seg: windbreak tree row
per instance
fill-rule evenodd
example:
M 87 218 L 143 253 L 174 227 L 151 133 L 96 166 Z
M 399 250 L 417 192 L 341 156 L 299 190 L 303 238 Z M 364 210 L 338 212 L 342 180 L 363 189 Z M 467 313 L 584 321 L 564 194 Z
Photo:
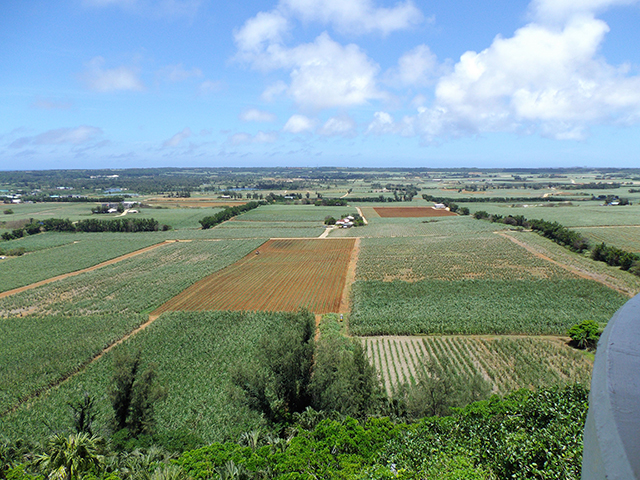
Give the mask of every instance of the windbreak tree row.
M 107 220 L 87 219 L 76 222 L 72 222 L 68 219 L 61 219 L 51 218 L 40 221 L 32 219 L 30 223 L 23 227 L 2 234 L 2 239 L 7 241 L 17 239 L 29 235 L 34 235 L 43 232 L 125 232 L 129 233 L 140 232 L 149 232 L 161 230 L 165 231 L 172 228 L 166 225 L 160 225 L 158 221 L 152 218 L 119 219 Z
M 253 201 L 242 205 L 226 208 L 222 211 L 210 216 L 208 216 L 199 221 L 203 229 L 208 229 L 213 227 L 236 216 L 256 208 L 267 203 L 263 201 L 259 202 Z

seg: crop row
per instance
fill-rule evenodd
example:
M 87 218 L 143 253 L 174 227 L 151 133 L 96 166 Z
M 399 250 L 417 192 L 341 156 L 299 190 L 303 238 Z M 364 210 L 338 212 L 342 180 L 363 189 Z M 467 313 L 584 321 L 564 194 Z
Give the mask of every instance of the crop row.
M 85 234 L 81 236 L 74 234 L 60 234 L 54 234 L 72 239 L 70 243 L 54 246 L 24 255 L 20 257 L 0 261 L 0 292 L 27 285 L 62 274 L 73 272 L 135 251 L 163 241 L 158 236 L 151 234 Z M 19 241 L 3 244 L 19 246 Z
M 584 355 L 553 339 L 525 337 L 484 338 L 480 337 L 444 337 L 374 337 L 361 339 L 371 362 L 375 366 L 385 386 L 388 395 L 392 396 L 402 384 L 415 384 L 420 372 L 429 360 L 439 362 L 446 357 L 448 365 L 453 365 L 453 371 L 449 370 L 451 374 L 468 378 L 479 374 L 492 385 L 494 393 L 504 394 L 519 388 L 535 388 L 567 383 L 589 384 L 592 364 Z
M 214 238 L 305 238 L 311 238 L 320 236 L 324 230 L 324 226 L 317 222 L 269 222 L 240 220 L 233 220 L 224 223 L 211 230 L 209 237 Z
M 353 244 L 352 240 L 299 240 L 272 240 L 263 245 L 257 251 L 238 262 L 198 282 L 156 310 L 154 314 L 177 310 L 245 310 L 294 311 L 302 307 L 317 313 L 337 312 L 345 283 L 345 277 Z
M 197 281 L 241 258 L 261 244 L 264 240 L 247 240 L 196 241 L 173 243 L 105 267 L 55 282 L 5 298 L 0 300 L 0 316 L 15 317 L 26 315 L 51 315 L 132 314 L 151 311 Z
M 424 219 L 420 218 L 382 218 L 378 216 L 368 216 L 366 207 L 363 212 L 369 223 L 366 228 L 356 229 L 345 229 L 332 232 L 331 236 L 358 236 L 366 238 L 387 237 L 418 237 L 443 235 L 448 236 L 461 236 L 504 229 L 504 226 L 475 221 L 469 217 L 444 217 Z
M 605 243 L 631 252 L 640 253 L 640 226 L 619 226 L 615 227 L 595 228 L 577 228 L 576 230 L 590 239 L 594 243 Z
M 0 336 L 3 340 L 0 346 L 0 413 L 16 405 L 18 401 L 25 398 L 59 380 L 83 365 L 109 345 L 123 336 L 145 321 L 147 317 L 140 315 L 119 315 L 31 317 L 0 321 Z
M 259 222 L 313 222 L 320 225 L 328 215 L 336 217 L 343 213 L 353 209 L 349 207 L 327 207 L 311 205 L 266 205 L 242 215 L 235 220 L 242 222 L 246 221 Z
M 577 278 L 573 274 L 552 263 L 535 256 L 523 248 L 503 237 L 492 233 L 467 235 L 395 238 L 367 238 L 363 239 L 357 267 L 357 280 L 388 280 L 399 279 L 412 281 L 425 279 L 438 280 L 486 279 L 499 280 L 523 280 Z
M 594 281 L 579 279 L 561 279 L 555 280 L 511 281 L 489 280 L 436 281 L 432 280 L 409 282 L 356 281 L 352 288 L 352 313 L 350 317 L 350 328 L 354 335 L 372 335 L 457 334 L 565 334 L 569 327 L 585 319 L 606 323 L 616 310 L 628 300 L 625 296 Z
M 237 366 L 252 361 L 256 353 L 256 347 L 261 336 L 279 325 L 281 314 L 262 312 L 257 313 L 235 312 L 173 312 L 162 316 L 144 330 L 98 360 L 67 382 L 54 389 L 49 394 L 20 407 L 17 411 L 0 418 L 0 431 L 14 438 L 46 439 L 52 430 L 63 431 L 72 430 L 72 419 L 67 402 L 80 400 L 86 392 L 95 398 L 98 416 L 94 424 L 94 433 L 105 434 L 111 414 L 107 391 L 112 375 L 112 361 L 115 350 L 122 348 L 141 348 L 143 364 L 155 363 L 159 381 L 167 390 L 168 398 L 156 406 L 157 427 L 160 434 L 167 430 L 184 429 L 202 437 L 207 442 L 230 440 L 237 440 L 241 432 L 250 430 L 260 424 L 260 418 L 230 396 L 230 377 Z

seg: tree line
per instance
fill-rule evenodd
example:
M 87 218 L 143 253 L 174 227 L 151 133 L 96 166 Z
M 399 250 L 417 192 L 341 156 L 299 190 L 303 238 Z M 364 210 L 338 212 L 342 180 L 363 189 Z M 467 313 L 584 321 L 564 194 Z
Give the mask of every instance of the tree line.
M 2 239 L 6 241 L 21 238 L 28 235 L 33 235 L 44 232 L 119 232 L 123 233 L 142 232 L 148 232 L 161 230 L 165 231 L 170 229 L 171 227 L 167 225 L 162 225 L 156 220 L 152 218 L 120 218 L 108 220 L 88 219 L 73 222 L 68 219 L 48 218 L 50 219 L 38 220 L 31 219 L 27 225 L 2 234 Z
M 236 216 L 256 208 L 267 203 L 263 201 L 258 202 L 256 201 L 252 201 L 243 205 L 228 207 L 221 211 L 211 216 L 208 216 L 199 221 L 203 229 L 208 229 L 213 227 Z
M 504 216 L 497 214 L 490 214 L 485 211 L 478 211 L 473 214 L 474 218 L 526 228 L 530 228 L 557 243 L 579 254 L 590 250 L 590 255 L 593 260 L 604 262 L 611 266 L 617 266 L 624 270 L 634 274 L 640 276 L 640 255 L 613 246 L 609 246 L 603 243 L 592 245 L 588 238 L 575 231 L 570 229 L 555 221 L 551 222 L 540 219 L 526 219 L 523 215 L 510 216 Z

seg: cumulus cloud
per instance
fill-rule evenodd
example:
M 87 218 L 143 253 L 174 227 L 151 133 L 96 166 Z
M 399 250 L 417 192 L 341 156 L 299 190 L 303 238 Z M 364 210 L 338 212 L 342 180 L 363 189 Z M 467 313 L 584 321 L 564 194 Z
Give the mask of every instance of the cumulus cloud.
M 385 75 L 385 79 L 388 84 L 395 85 L 400 87 L 413 86 L 424 86 L 434 83 L 436 77 L 442 73 L 442 66 L 438 63 L 436 55 L 432 53 L 427 45 L 420 45 L 401 56 L 396 67 L 389 70 Z
M 620 5 L 630 5 L 635 3 L 639 0 L 533 0 L 529 6 L 529 10 L 536 21 L 541 23 L 552 22 L 562 22 L 567 20 L 573 16 L 584 14 L 590 15 L 607 9 L 610 7 Z
M 267 71 L 282 69 L 290 73 L 291 80 L 289 85 L 275 84 L 276 89 L 267 89 L 262 98 L 271 99 L 285 91 L 302 109 L 318 109 L 359 105 L 373 99 L 384 98 L 383 93 L 376 87 L 376 77 L 380 68 L 357 45 L 351 44 L 344 46 L 334 41 L 326 31 L 312 42 L 290 47 L 284 43 L 291 31 L 295 20 L 326 24 L 350 34 L 376 32 L 385 35 L 393 31 L 408 28 L 424 20 L 423 15 L 411 1 L 400 2 L 391 8 L 377 7 L 372 0 L 282 0 L 274 10 L 260 13 L 246 21 L 242 27 L 234 32 L 234 39 L 238 49 L 237 58 L 250 64 L 256 69 Z
M 104 132 L 100 128 L 84 125 L 73 128 L 62 128 L 49 130 L 34 136 L 28 137 L 22 137 L 17 139 L 8 146 L 11 148 L 22 148 L 28 145 L 59 145 L 63 144 L 80 145 L 92 141 Z
M 163 143 L 163 147 L 176 147 L 180 145 L 184 140 L 190 137 L 192 133 L 189 127 L 185 127 L 182 131 L 177 133 Z
M 144 90 L 144 85 L 139 78 L 139 73 L 136 68 L 122 66 L 111 69 L 104 68 L 105 61 L 103 57 L 98 56 L 93 58 L 86 66 L 87 68 L 82 77 L 87 88 L 93 91 L 104 93 L 119 91 L 140 91 Z
M 290 70 L 291 83 L 287 86 L 278 82 L 270 92 L 262 95 L 271 98 L 284 90 L 302 109 L 319 109 L 335 107 L 343 107 L 363 104 L 372 99 L 383 98 L 384 94 L 377 88 L 376 79 L 379 68 L 356 44 L 343 46 L 336 42 L 325 32 L 320 35 L 311 43 L 302 44 L 292 48 L 288 48 L 282 45 L 272 44 L 265 50 L 252 55 L 253 64 L 265 70 L 283 69 Z
M 374 118 L 372 122 L 368 125 L 366 132 L 375 134 L 379 135 L 382 134 L 395 133 L 395 129 L 394 120 L 392 116 L 386 112 L 380 111 L 374 113 Z
M 170 65 L 165 67 L 158 71 L 158 76 L 167 80 L 174 83 L 181 82 L 193 77 L 202 77 L 203 75 L 201 70 L 197 68 L 193 68 L 190 70 L 186 70 L 183 65 L 180 63 L 176 65 Z
M 283 127 L 283 131 L 290 133 L 296 134 L 310 131 L 315 128 L 316 122 L 313 120 L 303 115 L 295 114 L 290 117 Z
M 347 115 L 338 116 L 329 118 L 318 130 L 318 134 L 325 136 L 338 136 L 351 137 L 356 134 L 356 124 L 354 120 Z
M 625 68 L 617 68 L 608 64 L 599 54 L 599 48 L 609 28 L 605 22 L 588 15 L 573 15 L 560 29 L 533 22 L 521 28 L 510 38 L 496 37 L 490 47 L 478 53 L 470 51 L 463 54 L 451 73 L 441 77 L 436 86 L 434 104 L 428 108 L 420 108 L 414 119 L 416 129 L 429 142 L 441 137 L 496 131 L 537 131 L 544 135 L 560 139 L 584 139 L 590 125 L 602 123 L 628 123 L 640 119 L 640 77 L 628 76 Z
M 276 116 L 271 113 L 253 108 L 243 111 L 239 116 L 240 120 L 247 122 L 273 122 L 276 120 Z

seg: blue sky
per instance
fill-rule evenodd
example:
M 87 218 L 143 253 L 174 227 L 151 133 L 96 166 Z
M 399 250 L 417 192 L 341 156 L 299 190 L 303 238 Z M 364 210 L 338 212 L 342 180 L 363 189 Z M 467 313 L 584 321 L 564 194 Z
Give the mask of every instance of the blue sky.
M 238 2 L 196 0 L 34 0 L 1 2 L 0 21 L 0 169 L 103 168 L 172 166 L 334 166 L 497 167 L 640 166 L 640 1 L 634 0 L 509 0 L 431 2 L 372 0 L 253 0 Z

